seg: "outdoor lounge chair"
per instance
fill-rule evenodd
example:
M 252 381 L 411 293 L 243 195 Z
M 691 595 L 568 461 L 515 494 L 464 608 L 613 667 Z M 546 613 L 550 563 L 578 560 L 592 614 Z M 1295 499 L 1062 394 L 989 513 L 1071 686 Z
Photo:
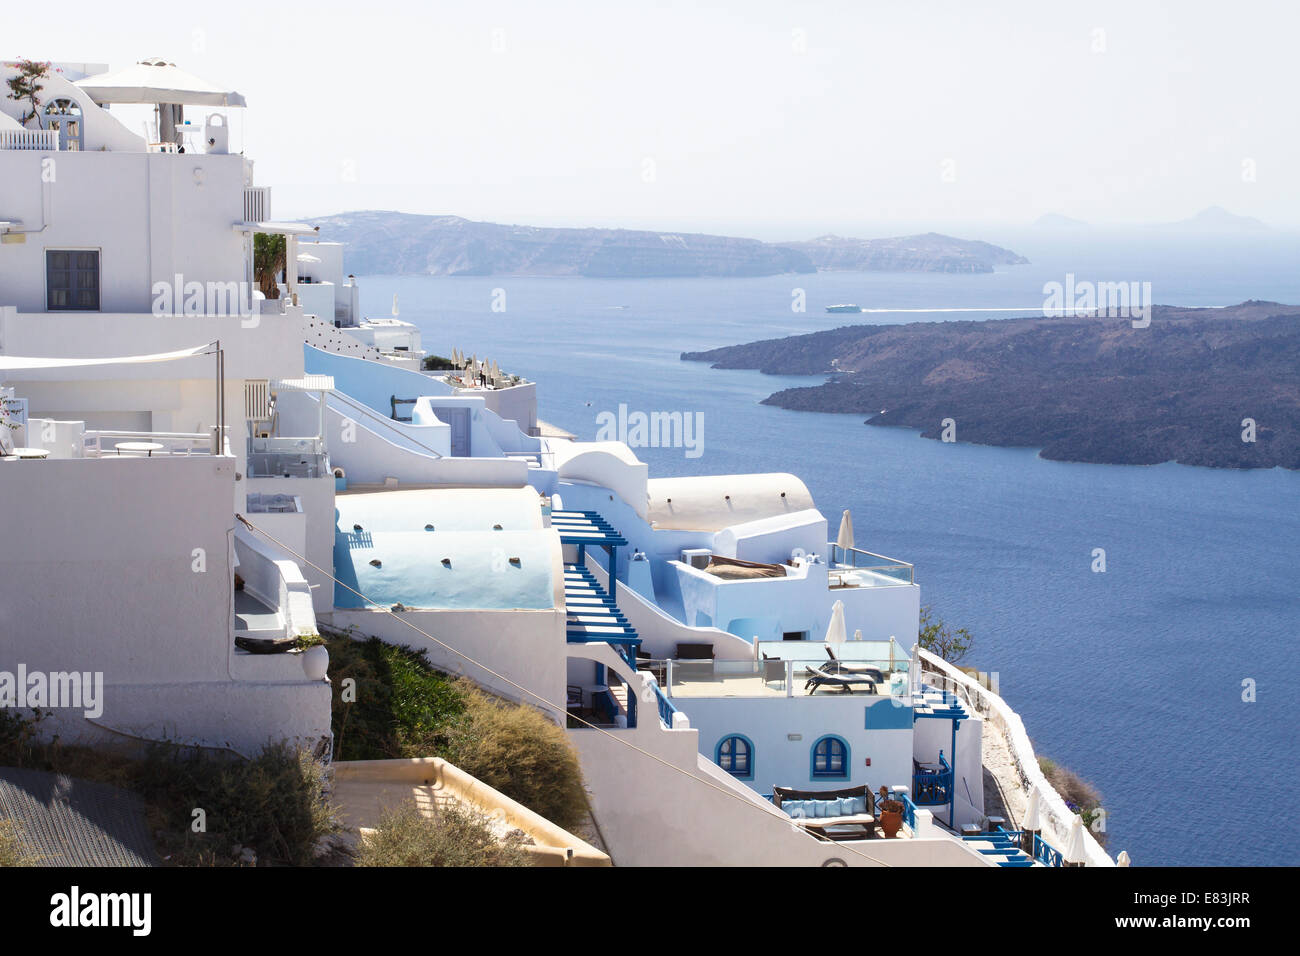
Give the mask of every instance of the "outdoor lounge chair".
M 827 662 L 815 670 L 810 668 L 807 672 L 808 676 L 805 685 L 805 691 L 812 695 L 822 686 L 838 687 L 842 692 L 853 693 L 855 686 L 863 687 L 866 693 L 875 694 L 877 682 L 883 680 L 878 671 L 874 673 L 836 672 L 834 668 L 838 662 Z
M 869 836 L 875 829 L 875 796 L 866 785 L 829 791 L 805 791 L 779 787 L 773 787 L 773 804 L 791 817 L 796 824 L 829 839 L 826 829 L 840 827 L 861 827 Z M 850 811 L 851 806 L 858 809 Z
M 828 644 L 825 648 L 830 659 L 828 663 L 823 665 L 820 669 L 823 673 L 846 674 L 856 674 L 870 677 L 874 683 L 884 683 L 885 679 L 883 673 L 877 668 L 868 664 L 860 664 L 849 661 L 841 661 L 835 654 L 832 648 Z

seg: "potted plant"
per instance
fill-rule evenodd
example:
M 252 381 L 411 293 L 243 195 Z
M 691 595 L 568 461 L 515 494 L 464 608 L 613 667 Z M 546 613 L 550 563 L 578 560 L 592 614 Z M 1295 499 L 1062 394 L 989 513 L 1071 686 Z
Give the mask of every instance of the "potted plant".
M 902 826 L 904 806 L 902 802 L 894 799 L 888 799 L 881 802 L 880 807 L 880 824 L 886 838 L 895 838 Z

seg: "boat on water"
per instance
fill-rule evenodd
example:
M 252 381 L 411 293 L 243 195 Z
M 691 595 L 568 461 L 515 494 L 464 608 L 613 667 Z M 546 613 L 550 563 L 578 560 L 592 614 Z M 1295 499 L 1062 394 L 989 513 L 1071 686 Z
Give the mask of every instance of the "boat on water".
M 859 313 L 863 310 L 856 304 L 837 304 L 826 307 L 826 313 Z

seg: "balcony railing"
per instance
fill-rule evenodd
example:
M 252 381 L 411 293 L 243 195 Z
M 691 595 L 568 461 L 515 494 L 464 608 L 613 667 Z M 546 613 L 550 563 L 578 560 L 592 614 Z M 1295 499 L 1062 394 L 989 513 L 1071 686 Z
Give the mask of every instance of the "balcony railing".
M 22 150 L 55 151 L 59 150 L 59 135 L 58 130 L 50 130 L 6 129 L 0 131 L 0 150 Z
M 155 457 L 209 455 L 229 453 L 223 442 L 218 446 L 215 430 L 209 433 L 145 432 L 102 430 L 86 430 L 83 435 L 85 457 Z
M 249 438 L 247 471 L 250 478 L 292 477 L 297 478 L 321 478 L 329 473 L 328 457 L 324 449 L 324 442 L 317 438 L 272 437 L 268 438 Z
M 912 564 L 856 548 L 843 548 L 831 542 L 831 575 L 835 574 L 836 569 L 857 571 L 891 578 L 899 584 L 914 585 L 914 568 Z M 882 585 L 867 581 L 856 586 L 880 586 Z M 846 580 L 842 586 L 855 586 Z
M 941 751 L 939 757 L 939 769 L 933 770 L 920 765 L 914 770 L 912 791 L 914 795 L 914 803 L 918 806 L 941 806 L 950 803 L 953 784 L 953 773 L 952 768 Z
M 848 694 L 862 697 L 903 696 L 906 692 L 905 671 L 898 672 L 899 663 L 886 660 L 814 661 L 772 659 L 764 660 L 701 660 L 681 659 L 643 660 L 637 662 L 640 669 L 650 671 L 661 685 L 667 699 L 681 698 L 766 697 L 776 698 L 798 696 L 839 697 Z M 892 674 L 896 672 L 902 676 L 896 680 Z

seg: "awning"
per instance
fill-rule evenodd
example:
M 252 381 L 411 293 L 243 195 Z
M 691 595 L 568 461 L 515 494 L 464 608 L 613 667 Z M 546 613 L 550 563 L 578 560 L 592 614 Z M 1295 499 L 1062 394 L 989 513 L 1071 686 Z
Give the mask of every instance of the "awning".
M 198 355 L 211 354 L 217 350 L 214 342 L 187 349 L 155 354 L 101 358 L 33 357 L 12 356 L 0 354 L 0 371 L 13 370 L 27 370 L 125 364 L 159 363 L 194 357 Z
M 246 100 L 239 93 L 225 89 L 158 58 L 152 58 L 118 71 L 100 74 L 82 79 L 76 85 L 87 92 L 97 104 L 171 104 L 246 107 Z
M 236 232 L 255 232 L 288 235 L 315 235 L 320 228 L 300 223 L 282 222 L 245 222 L 236 222 L 233 227 Z
M 332 391 L 335 387 L 333 375 L 307 374 L 300 378 L 292 379 L 279 379 L 272 381 L 271 388 L 275 390 L 294 391 Z

